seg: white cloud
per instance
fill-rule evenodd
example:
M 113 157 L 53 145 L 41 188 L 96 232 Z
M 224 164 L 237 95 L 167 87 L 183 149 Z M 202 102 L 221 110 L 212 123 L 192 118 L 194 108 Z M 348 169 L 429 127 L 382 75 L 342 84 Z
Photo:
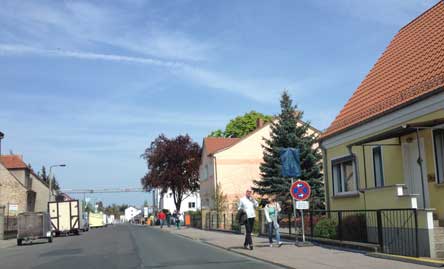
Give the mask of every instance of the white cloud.
M 144 12 L 137 10 L 125 11 L 111 3 L 99 6 L 91 3 L 79 1 L 62 1 L 53 3 L 49 5 L 29 1 L 25 2 L 5 1 L 0 12 L 0 23 L 4 24 L 3 31 L 8 34 L 10 39 L 5 42 L 11 41 L 30 46 L 42 48 L 61 47 L 68 50 L 84 50 L 107 44 L 121 50 L 129 51 L 147 56 L 172 60 L 182 60 L 199 61 L 206 60 L 209 56 L 209 51 L 213 46 L 204 40 L 196 40 L 185 33 L 178 30 L 173 31 L 165 29 L 163 25 L 153 21 L 159 21 L 157 17 L 152 17 L 147 23 L 145 19 L 141 19 L 141 14 L 148 16 L 149 9 Z M 0 36 L 0 40 L 5 36 Z
M 137 57 L 122 55 L 107 54 L 60 50 L 52 50 L 30 47 L 21 45 L 5 44 L 0 44 L 0 55 L 23 55 L 32 54 L 53 57 L 63 57 L 80 59 L 85 60 L 96 60 L 140 64 L 153 65 L 170 69 L 178 76 L 185 79 L 213 89 L 236 93 L 253 100 L 260 102 L 270 102 L 270 100 L 277 100 L 280 93 L 283 89 L 288 89 L 293 93 L 297 93 L 297 84 L 293 82 L 281 82 L 285 80 L 276 79 L 256 80 L 250 80 L 236 79 L 223 74 L 211 71 L 182 62 L 178 62 L 142 57 Z
M 154 65 L 165 67 L 169 67 L 174 68 L 183 66 L 183 64 L 178 62 L 160 60 L 151 58 L 141 57 L 134 57 L 130 56 L 109 54 L 96 53 L 73 51 L 61 50 L 55 50 L 43 49 L 32 47 L 20 45 L 10 44 L 0 44 L 0 54 L 7 55 L 14 55 L 35 54 L 44 56 L 63 57 L 74 58 L 88 60 L 98 60 L 119 62 L 123 62 Z

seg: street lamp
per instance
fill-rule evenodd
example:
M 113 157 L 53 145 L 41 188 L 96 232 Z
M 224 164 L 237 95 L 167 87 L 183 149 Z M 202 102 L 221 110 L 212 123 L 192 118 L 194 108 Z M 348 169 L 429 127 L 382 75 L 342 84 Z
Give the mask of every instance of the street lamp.
M 4 133 L 0 132 L 0 157 L 1 155 L 1 141 L 4 137 Z
M 58 164 L 56 165 L 52 165 L 50 166 L 49 177 L 48 176 L 49 180 L 49 202 L 51 201 L 52 189 L 52 168 L 55 167 L 66 167 L 66 164 Z

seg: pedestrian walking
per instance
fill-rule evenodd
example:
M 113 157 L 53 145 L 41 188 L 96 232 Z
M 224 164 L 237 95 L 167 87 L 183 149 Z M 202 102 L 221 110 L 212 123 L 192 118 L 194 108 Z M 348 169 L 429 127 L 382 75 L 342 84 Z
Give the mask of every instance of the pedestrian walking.
M 180 218 L 181 216 L 180 211 L 179 213 L 176 209 L 173 215 L 176 225 L 176 228 L 179 229 L 180 229 L 180 220 L 181 222 Z
M 166 218 L 166 214 L 165 214 L 162 209 L 158 214 L 158 218 L 160 222 L 161 229 L 162 229 Z
M 278 219 L 278 215 L 281 210 L 281 208 L 279 204 L 276 199 L 277 198 L 272 197 L 270 203 L 269 202 L 264 208 L 264 212 L 268 225 L 268 235 L 270 246 L 271 248 L 273 245 L 273 230 L 275 231 L 276 239 L 276 243 L 277 243 L 279 247 L 283 245 L 280 239 L 280 235 Z
M 169 229 L 171 222 L 171 212 L 168 210 L 166 214 L 166 218 L 167 226 Z
M 256 216 L 255 213 L 255 209 L 258 205 L 258 203 L 252 196 L 252 192 L 249 188 L 246 192 L 246 193 L 245 197 L 241 198 L 239 203 L 239 207 L 238 210 L 243 210 L 245 213 L 247 217 L 245 224 L 246 231 L 244 244 L 244 248 L 247 249 L 253 250 L 253 244 L 251 234 L 253 230 L 254 222 Z
M 155 218 L 153 214 L 150 216 L 150 226 L 153 226 L 155 221 Z

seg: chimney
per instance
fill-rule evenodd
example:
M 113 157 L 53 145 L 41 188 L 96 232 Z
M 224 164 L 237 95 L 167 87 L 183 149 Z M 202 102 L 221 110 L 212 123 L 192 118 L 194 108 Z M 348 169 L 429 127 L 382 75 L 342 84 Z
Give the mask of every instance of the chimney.
M 264 120 L 262 118 L 258 118 L 256 121 L 256 129 L 258 129 L 262 128 L 264 124 Z

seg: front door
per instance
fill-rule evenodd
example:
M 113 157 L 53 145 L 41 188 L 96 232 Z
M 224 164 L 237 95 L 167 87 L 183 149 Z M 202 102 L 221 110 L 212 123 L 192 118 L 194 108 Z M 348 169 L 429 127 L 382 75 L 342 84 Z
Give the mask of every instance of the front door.
M 416 139 L 408 139 L 402 143 L 403 163 L 404 167 L 404 171 L 405 183 L 408 189 L 408 193 L 418 195 L 417 198 L 418 208 L 424 208 L 429 206 L 429 198 L 427 180 L 427 175 L 426 170 L 427 168 L 424 151 L 424 139 L 420 137 L 420 146 L 422 162 L 423 172 L 423 177 L 421 177 L 421 168 L 418 162 L 419 155 L 418 152 L 418 145 Z M 424 192 L 423 192 L 422 187 L 422 180 L 424 180 Z M 424 202 L 423 194 L 425 194 L 425 205 Z

